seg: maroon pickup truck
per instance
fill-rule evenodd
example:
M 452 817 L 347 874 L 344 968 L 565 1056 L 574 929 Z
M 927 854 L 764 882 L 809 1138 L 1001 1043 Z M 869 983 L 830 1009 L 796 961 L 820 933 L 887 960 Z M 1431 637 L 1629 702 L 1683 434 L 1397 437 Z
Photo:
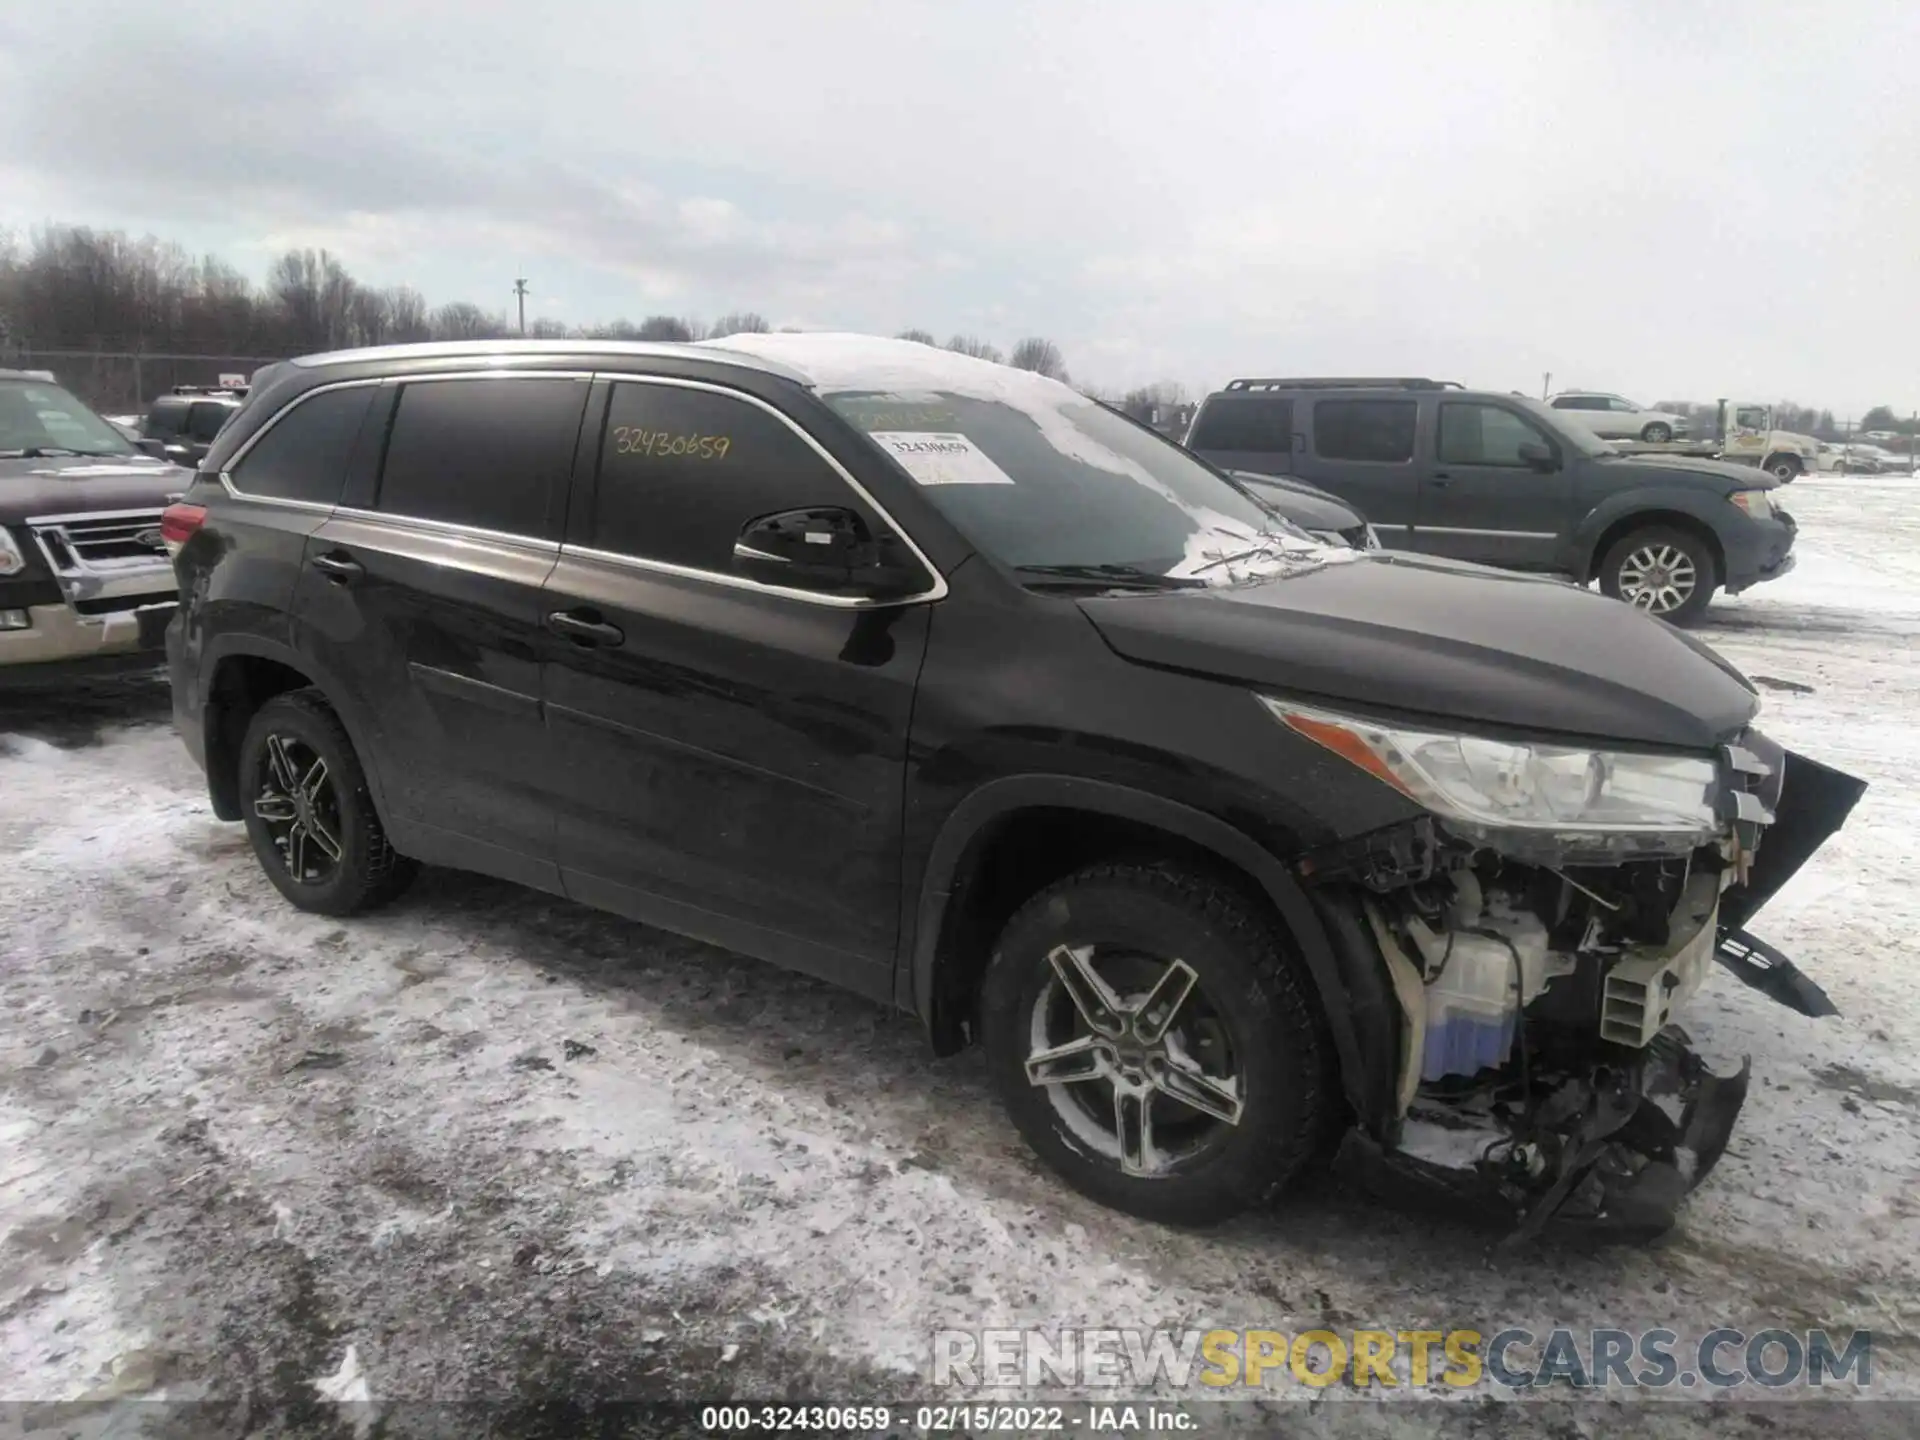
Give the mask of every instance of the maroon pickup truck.
M 192 476 L 180 467 L 146 455 L 44 371 L 0 370 L 0 688 L 66 679 L 91 672 L 139 670 L 163 664 L 163 631 L 177 604 L 176 582 L 161 532 L 161 514 L 171 496 L 185 489 Z

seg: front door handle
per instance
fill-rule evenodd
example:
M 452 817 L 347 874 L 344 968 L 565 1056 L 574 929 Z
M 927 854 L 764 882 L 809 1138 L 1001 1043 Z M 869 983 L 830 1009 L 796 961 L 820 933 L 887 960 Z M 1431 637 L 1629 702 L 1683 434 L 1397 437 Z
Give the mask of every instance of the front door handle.
M 620 628 L 597 618 L 595 611 L 560 611 L 551 613 L 545 618 L 548 628 L 580 645 L 588 647 L 614 647 L 624 643 L 625 635 Z
M 1435 472 L 1430 478 L 1433 485 L 1437 488 L 1445 488 L 1451 484 L 1452 478 L 1448 472 Z
M 365 576 L 364 567 L 344 552 L 334 551 L 314 557 L 311 562 L 313 567 L 325 573 L 331 583 L 345 586 Z

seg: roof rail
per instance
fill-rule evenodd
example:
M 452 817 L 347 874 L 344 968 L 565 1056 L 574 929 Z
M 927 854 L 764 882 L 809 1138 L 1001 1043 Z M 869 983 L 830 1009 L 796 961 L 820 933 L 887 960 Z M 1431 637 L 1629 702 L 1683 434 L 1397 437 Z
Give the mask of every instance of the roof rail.
M 1398 378 L 1362 377 L 1358 378 L 1244 378 L 1231 380 L 1224 388 L 1228 391 L 1371 389 L 1433 390 L 1464 388 L 1459 383 L 1412 377 Z
M 209 386 L 185 384 L 178 384 L 171 387 L 171 393 L 178 396 L 243 397 L 247 392 L 248 386 L 225 386 L 221 385 Z

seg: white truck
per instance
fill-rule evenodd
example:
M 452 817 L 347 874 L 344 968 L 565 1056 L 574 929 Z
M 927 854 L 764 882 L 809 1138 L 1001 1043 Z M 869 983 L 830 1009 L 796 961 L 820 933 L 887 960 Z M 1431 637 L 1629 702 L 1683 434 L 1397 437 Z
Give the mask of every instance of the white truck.
M 1820 443 L 1812 436 L 1774 428 L 1774 408 L 1768 404 L 1721 399 L 1718 403 L 1716 430 L 1719 459 L 1760 466 L 1782 482 L 1819 469 Z
M 1762 468 L 1782 482 L 1822 469 L 1821 443 L 1812 436 L 1774 428 L 1774 408 L 1770 404 L 1720 399 L 1717 405 L 1713 434 L 1697 440 L 1676 440 L 1663 443 L 1617 439 L 1610 442 L 1612 449 L 1626 454 L 1664 454 L 1718 459 Z

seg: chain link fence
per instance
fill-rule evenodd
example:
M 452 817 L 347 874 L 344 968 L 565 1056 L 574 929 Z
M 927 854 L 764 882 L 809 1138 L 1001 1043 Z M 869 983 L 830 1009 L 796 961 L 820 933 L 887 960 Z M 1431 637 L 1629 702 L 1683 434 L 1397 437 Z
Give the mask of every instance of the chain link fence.
M 216 386 L 227 376 L 246 375 L 285 356 L 179 354 L 136 351 L 61 350 L 14 348 L 0 358 L 0 367 L 52 371 L 62 385 L 103 415 L 144 414 L 151 400 L 178 385 Z

